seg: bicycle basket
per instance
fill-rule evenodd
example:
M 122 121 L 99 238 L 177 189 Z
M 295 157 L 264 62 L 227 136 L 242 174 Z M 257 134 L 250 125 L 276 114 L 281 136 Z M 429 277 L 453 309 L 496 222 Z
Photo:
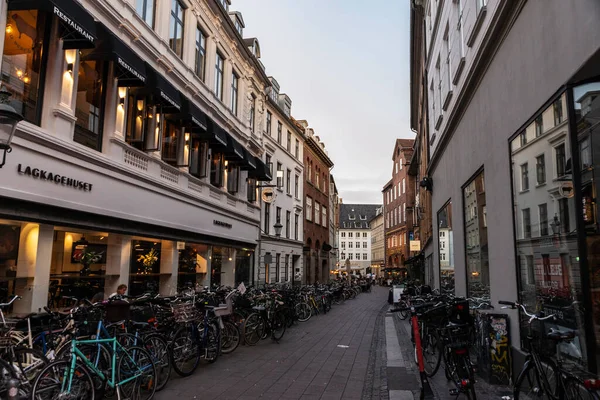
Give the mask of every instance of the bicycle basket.
M 183 303 L 177 304 L 172 306 L 173 314 L 176 322 L 181 323 L 189 322 L 191 321 L 198 320 L 200 316 L 199 312 L 197 308 L 194 304 L 190 303 Z
M 556 356 L 557 348 L 557 342 L 546 337 L 546 335 L 534 329 L 533 333 L 533 337 L 529 343 L 529 347 L 527 350 L 535 349 L 540 355 L 551 358 Z

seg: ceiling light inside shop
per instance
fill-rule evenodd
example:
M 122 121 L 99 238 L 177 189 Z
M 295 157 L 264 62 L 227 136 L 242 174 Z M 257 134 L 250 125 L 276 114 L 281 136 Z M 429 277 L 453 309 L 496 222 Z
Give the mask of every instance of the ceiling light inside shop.
M 11 24 L 8 24 L 6 27 L 6 32 L 7 34 L 11 34 L 13 32 L 13 28 Z

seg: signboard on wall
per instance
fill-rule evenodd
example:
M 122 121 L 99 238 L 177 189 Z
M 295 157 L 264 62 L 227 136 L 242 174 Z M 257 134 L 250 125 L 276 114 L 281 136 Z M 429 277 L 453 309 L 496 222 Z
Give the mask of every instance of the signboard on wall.
M 411 240 L 410 243 L 410 251 L 417 251 L 415 252 L 421 251 L 420 240 Z

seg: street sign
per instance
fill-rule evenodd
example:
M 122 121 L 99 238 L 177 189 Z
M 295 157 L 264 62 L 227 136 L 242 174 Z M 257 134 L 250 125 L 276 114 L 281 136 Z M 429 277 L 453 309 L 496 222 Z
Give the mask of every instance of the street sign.
M 263 188 L 262 191 L 261 197 L 263 202 L 271 204 L 275 199 L 276 195 L 274 188 L 267 187 L 269 188 Z
M 178 241 L 177 244 L 177 249 L 180 250 L 184 250 L 185 248 L 185 242 L 182 242 Z
M 411 240 L 410 243 L 410 251 L 419 251 L 421 250 L 420 241 L 421 240 Z

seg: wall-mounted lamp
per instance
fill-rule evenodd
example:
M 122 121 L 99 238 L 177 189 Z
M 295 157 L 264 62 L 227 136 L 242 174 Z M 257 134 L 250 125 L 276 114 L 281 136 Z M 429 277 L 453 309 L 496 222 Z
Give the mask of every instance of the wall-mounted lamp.
M 432 190 L 433 183 L 432 178 L 428 177 L 425 177 L 420 181 L 419 186 L 425 188 L 426 190 L 431 192 Z
M 71 75 L 73 74 L 74 64 L 75 63 L 67 63 L 67 73 L 68 71 Z
M 0 169 L 5 164 L 6 158 L 6 154 L 12 151 L 11 143 L 18 123 L 25 118 L 15 110 L 9 103 L 9 97 L 12 95 L 3 86 L 0 90 L 0 128 L 4 125 L 4 129 L 0 129 L 0 152 L 2 152 L 2 158 L 0 162 Z
M 65 50 L 65 60 L 67 64 L 66 69 L 66 71 L 70 73 L 70 75 L 73 75 L 74 68 L 74 64 L 76 60 L 76 54 L 77 56 L 76 50 L 69 49 L 71 50 Z
M 123 87 L 119 87 L 118 89 L 119 105 L 124 106 L 125 102 L 126 92 L 127 94 L 127 88 Z

